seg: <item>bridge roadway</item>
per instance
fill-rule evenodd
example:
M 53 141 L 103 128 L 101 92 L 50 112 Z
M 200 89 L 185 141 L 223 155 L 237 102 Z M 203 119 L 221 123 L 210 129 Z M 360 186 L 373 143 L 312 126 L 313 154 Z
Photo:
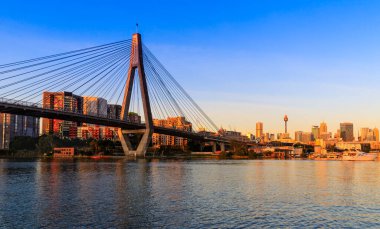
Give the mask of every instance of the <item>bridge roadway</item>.
M 49 108 L 42 108 L 41 104 L 27 102 L 8 99 L 0 98 L 0 113 L 6 113 L 46 118 L 63 120 L 76 122 L 81 123 L 87 123 L 100 125 L 120 128 L 128 130 L 145 129 L 145 125 L 141 124 L 133 123 L 121 120 L 82 114 L 68 111 L 48 109 Z M 228 139 L 220 137 L 208 136 L 193 132 L 184 131 L 175 129 L 162 127 L 158 126 L 153 126 L 154 133 L 156 133 L 174 136 L 187 138 L 195 140 L 219 142 L 224 143 L 229 143 Z

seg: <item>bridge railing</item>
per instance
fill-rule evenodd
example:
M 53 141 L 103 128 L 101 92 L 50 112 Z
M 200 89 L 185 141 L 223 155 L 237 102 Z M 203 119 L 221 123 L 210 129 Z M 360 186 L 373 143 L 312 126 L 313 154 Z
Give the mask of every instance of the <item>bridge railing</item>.
M 42 104 L 30 102 L 23 101 L 19 100 L 4 98 L 0 97 L 0 102 L 3 103 L 13 104 L 25 106 L 32 107 L 42 108 Z
M 41 103 L 37 103 L 18 100 L 0 97 L 0 103 L 14 105 L 18 105 L 26 107 L 35 108 L 52 111 L 58 112 L 62 112 L 89 117 L 93 117 L 112 120 L 118 120 L 113 118 L 112 118 L 102 115 L 98 115 L 93 113 L 91 114 L 84 114 L 62 108 L 56 108 L 44 107 Z M 222 139 L 220 136 L 210 136 L 209 134 L 202 132 L 197 132 L 192 129 L 190 130 L 185 129 L 185 130 L 178 129 L 174 127 L 172 129 L 185 132 L 189 132 L 195 134 L 196 134 L 205 138 Z M 136 124 L 134 122 L 126 121 L 127 122 L 132 124 Z M 140 123 L 143 124 L 145 123 Z

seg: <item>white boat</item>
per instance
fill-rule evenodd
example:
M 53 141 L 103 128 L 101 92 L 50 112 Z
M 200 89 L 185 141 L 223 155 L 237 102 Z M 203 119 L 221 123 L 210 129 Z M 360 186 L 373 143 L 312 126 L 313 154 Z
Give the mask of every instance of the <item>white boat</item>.
M 377 154 L 373 153 L 368 153 L 364 152 L 354 149 L 350 150 L 343 151 L 342 160 L 347 161 L 372 161 L 376 160 L 377 156 Z

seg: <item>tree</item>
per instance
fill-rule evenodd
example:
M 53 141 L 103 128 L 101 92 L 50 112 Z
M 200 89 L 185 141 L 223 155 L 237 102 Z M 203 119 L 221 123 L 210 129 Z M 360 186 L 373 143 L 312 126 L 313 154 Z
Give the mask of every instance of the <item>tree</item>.
M 231 151 L 236 154 L 239 155 L 247 155 L 248 153 L 248 147 L 246 143 L 242 142 L 235 141 L 231 141 L 230 145 L 231 147 Z
M 10 143 L 10 147 L 9 145 L 10 150 L 15 151 L 23 150 L 34 151 L 36 148 L 37 138 L 35 138 L 28 136 L 16 136 Z
M 47 154 L 52 153 L 54 146 L 54 136 L 50 135 L 44 135 L 40 137 L 38 141 L 37 148 L 38 152 L 40 152 L 42 154 Z

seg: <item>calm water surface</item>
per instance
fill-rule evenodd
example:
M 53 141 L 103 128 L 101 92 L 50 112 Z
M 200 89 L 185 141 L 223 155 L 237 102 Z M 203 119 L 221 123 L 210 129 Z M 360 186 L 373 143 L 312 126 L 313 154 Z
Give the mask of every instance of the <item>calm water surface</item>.
M 133 227 L 163 227 L 176 228 L 191 227 L 196 228 L 205 227 L 229 228 L 246 227 L 380 227 L 380 162 L 305 161 L 300 160 L 280 161 L 273 160 L 239 161 L 196 160 L 186 161 L 150 161 L 142 160 L 132 161 L 118 160 L 106 161 L 66 160 L 46 161 L 42 160 L 24 161 L 0 160 L 0 227 L 9 228 L 22 228 L 41 227 L 52 228 L 61 227 L 65 228 L 80 227 L 93 228 L 116 227 L 120 228 Z

